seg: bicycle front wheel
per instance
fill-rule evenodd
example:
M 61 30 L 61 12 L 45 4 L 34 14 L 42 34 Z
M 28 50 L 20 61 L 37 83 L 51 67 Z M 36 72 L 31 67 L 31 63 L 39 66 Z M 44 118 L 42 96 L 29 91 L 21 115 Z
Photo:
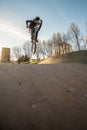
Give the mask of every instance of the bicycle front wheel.
M 34 55 L 36 51 L 36 42 L 32 42 L 31 51 Z

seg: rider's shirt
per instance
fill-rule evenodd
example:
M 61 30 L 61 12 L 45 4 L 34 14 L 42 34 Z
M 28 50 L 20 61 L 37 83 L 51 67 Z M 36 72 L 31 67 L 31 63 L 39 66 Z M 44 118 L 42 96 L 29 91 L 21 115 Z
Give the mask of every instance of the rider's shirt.
M 30 29 L 32 29 L 37 26 L 38 26 L 38 31 L 39 31 L 42 25 L 42 20 L 40 20 L 40 22 L 38 24 L 33 21 L 35 20 L 27 20 L 26 23 L 27 26 L 29 22 L 30 23 L 29 26 Z

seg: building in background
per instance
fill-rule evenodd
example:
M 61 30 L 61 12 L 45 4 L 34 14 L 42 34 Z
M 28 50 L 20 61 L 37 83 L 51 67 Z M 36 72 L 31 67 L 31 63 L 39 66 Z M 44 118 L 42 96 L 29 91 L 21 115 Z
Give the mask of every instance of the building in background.
M 59 46 L 55 51 L 54 55 L 66 54 L 67 53 L 72 52 L 72 45 L 67 43 L 61 43 L 63 44 L 59 44 Z
M 10 61 L 10 48 L 2 48 L 1 55 L 1 62 L 4 63 L 9 63 Z
M 86 35 L 83 39 L 84 47 L 85 50 L 87 50 L 87 37 Z

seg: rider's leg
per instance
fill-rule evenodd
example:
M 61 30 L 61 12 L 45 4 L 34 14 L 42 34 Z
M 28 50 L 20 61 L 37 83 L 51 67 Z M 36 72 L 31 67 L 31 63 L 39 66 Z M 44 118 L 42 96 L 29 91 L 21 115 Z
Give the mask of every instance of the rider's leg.
M 37 43 L 39 41 L 37 40 L 38 34 L 38 27 L 33 27 L 35 28 L 31 29 L 31 42 L 33 42 L 33 38 L 36 38 L 34 39 Z

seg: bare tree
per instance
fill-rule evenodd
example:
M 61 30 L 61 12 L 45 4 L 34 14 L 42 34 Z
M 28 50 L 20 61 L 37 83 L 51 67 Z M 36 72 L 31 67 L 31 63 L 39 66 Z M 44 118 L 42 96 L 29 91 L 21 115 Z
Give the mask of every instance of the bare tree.
M 49 56 L 52 55 L 53 51 L 53 42 L 50 38 L 47 42 L 47 49 L 48 47 L 47 51 Z
M 31 44 L 28 42 L 30 41 L 26 41 L 23 45 L 23 47 L 22 47 L 24 51 L 25 55 L 27 55 L 30 59 L 31 53 Z
M 45 59 L 46 57 L 49 57 L 49 55 L 52 55 L 50 54 L 51 51 L 49 45 L 50 43 L 49 43 L 50 41 L 49 40 L 48 41 L 44 41 L 42 42 L 41 52 L 43 56 L 43 59 Z M 48 42 L 49 41 L 49 42 Z
M 60 47 L 62 43 L 62 38 L 60 33 L 58 32 L 56 35 L 54 32 L 53 39 L 54 46 L 56 53 L 56 54 L 60 54 L 61 52 Z
M 21 56 L 21 48 L 19 47 L 13 47 L 12 49 L 14 54 L 17 59 L 18 60 Z
M 85 36 L 83 40 L 84 43 L 84 47 L 86 51 L 87 43 L 87 36 Z
M 41 44 L 40 41 L 37 45 L 36 52 L 36 56 L 37 60 L 40 60 L 40 56 L 41 48 Z
M 37 43 L 36 52 L 36 56 L 37 60 L 39 60 L 43 58 L 44 52 L 43 43 L 44 42 L 40 41 Z
M 67 34 L 63 33 L 62 34 L 61 38 L 62 36 L 62 47 L 61 45 L 63 54 L 66 53 L 67 53 L 67 43 L 69 48 L 68 39 L 68 38 Z
M 71 22 L 70 27 L 68 31 L 68 36 L 70 40 L 74 42 L 77 46 L 80 51 L 80 47 L 81 37 L 81 33 L 79 28 L 78 25 L 74 24 L 76 23 L 72 23 Z
M 63 33 L 62 34 L 62 42 L 64 43 L 68 43 L 68 38 L 67 34 Z
M 51 54 L 52 56 L 52 43 L 51 39 L 47 41 L 39 42 L 37 45 L 36 56 L 38 60 L 42 59 L 46 59 L 45 58 L 50 56 Z
M 43 41 L 43 58 L 44 60 L 47 55 L 47 45 L 46 41 Z

